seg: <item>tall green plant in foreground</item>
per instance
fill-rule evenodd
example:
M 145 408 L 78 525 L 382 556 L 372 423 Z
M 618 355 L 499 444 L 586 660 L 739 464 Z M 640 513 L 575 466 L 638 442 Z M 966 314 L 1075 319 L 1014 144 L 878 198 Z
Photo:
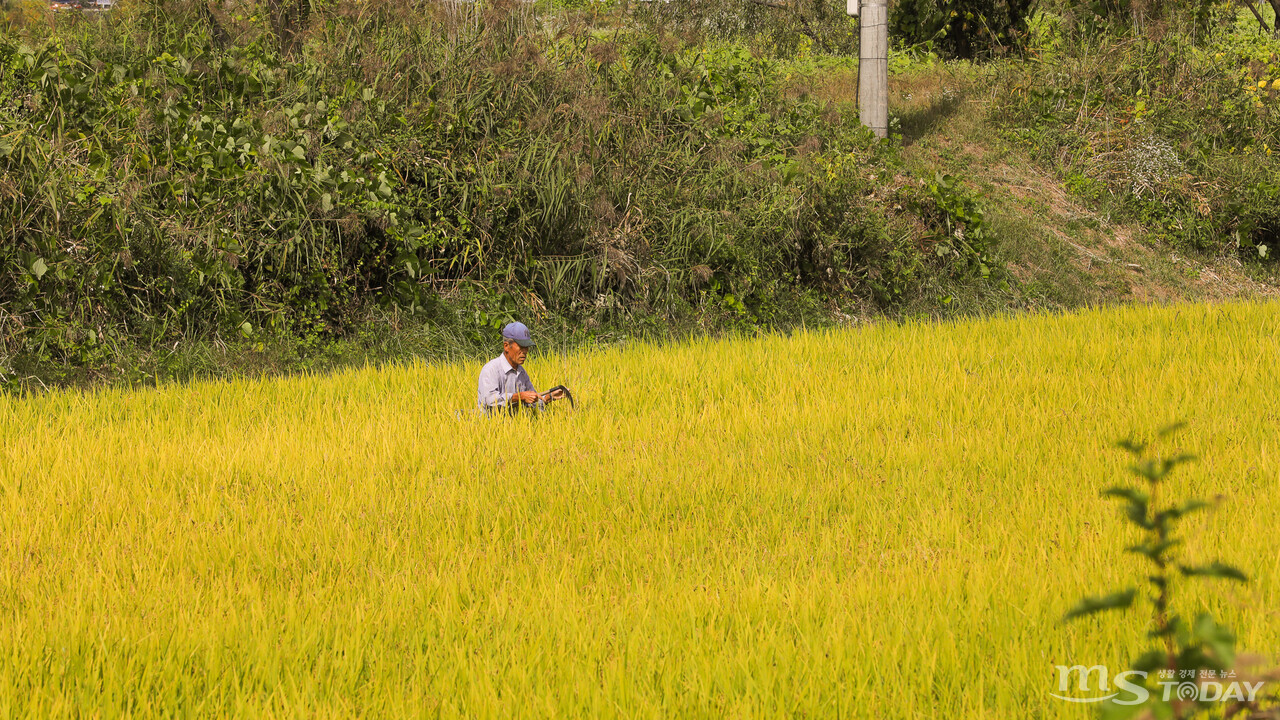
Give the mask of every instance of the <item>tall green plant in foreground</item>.
M 1141 541 L 1124 549 L 1143 558 L 1150 572 L 1144 576 L 1149 590 L 1151 621 L 1148 636 L 1156 645 L 1137 658 L 1132 668 L 1144 683 L 1119 683 L 1126 690 L 1102 706 L 1103 718 L 1128 718 L 1147 710 L 1143 717 L 1182 718 L 1224 710 L 1227 716 L 1257 710 L 1256 695 L 1265 681 L 1234 683 L 1238 696 L 1222 691 L 1220 682 L 1210 693 L 1205 680 L 1224 676 L 1235 678 L 1236 636 L 1205 611 L 1190 620 L 1174 609 L 1174 589 L 1182 578 L 1216 578 L 1245 583 L 1249 580 L 1241 570 L 1217 560 L 1196 566 L 1181 563 L 1179 551 L 1185 540 L 1177 531 L 1179 522 L 1193 513 L 1208 508 L 1211 503 L 1195 498 L 1182 501 L 1164 499 L 1168 477 L 1175 468 L 1196 458 L 1186 453 L 1164 456 L 1152 453 L 1152 444 L 1126 439 L 1117 444 L 1134 458 L 1129 470 L 1141 481 L 1138 485 L 1115 485 L 1102 494 L 1125 502 L 1125 518 L 1141 532 Z M 1109 610 L 1132 608 L 1140 595 L 1136 586 L 1104 596 L 1084 598 L 1063 617 L 1065 621 Z M 1184 426 L 1180 423 L 1160 429 L 1156 440 L 1163 440 Z

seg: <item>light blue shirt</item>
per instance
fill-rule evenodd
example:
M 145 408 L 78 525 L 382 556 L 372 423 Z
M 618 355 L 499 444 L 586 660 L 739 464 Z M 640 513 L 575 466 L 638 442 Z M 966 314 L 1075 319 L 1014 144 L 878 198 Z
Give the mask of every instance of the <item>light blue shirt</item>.
M 504 355 L 500 355 L 484 365 L 479 375 L 478 390 L 478 407 L 483 410 L 506 407 L 516 392 L 537 391 L 523 367 L 513 367 Z

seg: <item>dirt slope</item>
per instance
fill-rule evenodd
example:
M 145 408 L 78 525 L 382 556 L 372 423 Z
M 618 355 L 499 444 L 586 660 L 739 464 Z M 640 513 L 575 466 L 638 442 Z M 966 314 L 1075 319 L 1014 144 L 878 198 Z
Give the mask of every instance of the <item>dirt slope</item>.
M 1243 297 L 1280 296 L 1280 284 L 1275 277 L 1244 266 L 1236 257 L 1181 253 L 1149 240 L 1141 226 L 1117 222 L 1082 204 L 1050 173 L 1036 166 L 1023 150 L 1008 143 L 988 124 L 989 92 L 970 80 L 943 68 L 890 78 L 891 115 L 900 119 L 908 163 L 915 172 L 929 175 L 937 169 L 961 177 L 983 197 L 983 206 L 1000 240 L 1000 251 L 1016 281 L 1013 291 L 1018 305 L 1061 308 L 1122 301 L 1218 300 Z

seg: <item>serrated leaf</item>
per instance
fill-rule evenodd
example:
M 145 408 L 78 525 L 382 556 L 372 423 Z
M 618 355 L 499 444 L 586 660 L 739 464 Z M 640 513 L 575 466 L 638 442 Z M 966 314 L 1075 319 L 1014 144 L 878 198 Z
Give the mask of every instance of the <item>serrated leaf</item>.
M 1073 608 L 1064 615 L 1063 620 L 1067 621 L 1077 618 L 1095 614 L 1101 612 L 1116 609 L 1125 609 L 1131 606 L 1136 596 L 1136 590 L 1131 588 L 1127 590 L 1100 597 L 1087 597 L 1082 600 Z
M 1127 501 L 1126 514 L 1131 522 L 1145 529 L 1149 529 L 1153 526 L 1147 518 L 1148 508 L 1148 495 L 1136 489 L 1117 486 L 1104 491 L 1103 496 L 1118 497 Z
M 1241 582 L 1248 582 L 1248 577 L 1240 570 L 1232 566 L 1215 561 L 1207 565 L 1199 566 L 1192 566 L 1180 565 L 1179 568 L 1183 575 L 1189 577 L 1211 577 L 1234 580 Z

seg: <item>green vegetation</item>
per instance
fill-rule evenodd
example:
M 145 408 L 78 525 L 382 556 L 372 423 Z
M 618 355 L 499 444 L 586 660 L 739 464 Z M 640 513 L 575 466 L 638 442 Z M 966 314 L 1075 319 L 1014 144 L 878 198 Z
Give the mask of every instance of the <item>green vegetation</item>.
M 396 2 L 128 3 L 106 16 L 31 17 L 16 0 L 3 6 L 0 65 L 0 384 L 7 388 L 117 380 L 132 384 L 249 371 L 312 370 L 405 358 L 474 356 L 493 347 L 496 327 L 515 317 L 530 321 L 566 348 L 650 338 L 838 324 L 853 318 L 967 315 L 1017 308 L 1068 308 L 1130 300 L 1216 299 L 1274 293 L 1278 251 L 1280 54 L 1273 9 L 1184 2 L 1026 4 L 990 0 L 894 4 L 891 141 L 876 143 L 856 122 L 856 28 L 839 3 L 712 0 L 681 2 L 413 5 Z
M 1160 24 L 1157 32 L 1094 35 L 1088 25 L 1047 14 L 1040 18 L 1045 39 L 1040 58 L 1005 66 L 999 108 L 1005 130 L 1033 149 L 1037 158 L 1057 171 L 1074 194 L 1109 212 L 1141 223 L 1157 242 L 1179 249 L 1239 253 L 1243 257 L 1273 262 L 1280 247 L 1280 66 L 1280 37 L 1260 32 L 1253 16 L 1235 5 L 1216 7 L 1208 36 Z
M 1118 485 L 1107 489 L 1103 495 L 1124 501 L 1126 520 L 1141 533 L 1142 541 L 1124 548 L 1147 562 L 1145 582 L 1151 607 L 1148 636 L 1159 645 L 1135 659 L 1136 685 L 1148 691 L 1145 700 L 1138 691 L 1104 704 L 1101 715 L 1105 718 L 1129 718 L 1145 711 L 1156 717 L 1185 718 L 1202 713 L 1229 716 L 1244 712 L 1256 713 L 1262 700 L 1252 696 L 1238 698 L 1223 708 L 1221 693 L 1187 692 L 1176 694 L 1161 692 L 1160 681 L 1178 678 L 1215 679 L 1219 677 L 1237 677 L 1235 635 L 1203 611 L 1192 621 L 1177 612 L 1174 601 L 1182 579 L 1215 578 L 1248 583 L 1248 577 L 1239 569 L 1216 560 L 1193 565 L 1180 562 L 1186 540 L 1176 530 L 1191 515 L 1211 507 L 1207 501 L 1196 499 L 1169 502 L 1165 499 L 1173 469 L 1196 458 L 1187 454 L 1160 456 L 1151 452 L 1153 446 L 1182 428 L 1180 424 L 1161 429 L 1153 443 L 1124 440 L 1118 444 L 1134 458 L 1129 472 L 1142 480 L 1142 486 Z M 1064 616 L 1068 620 L 1113 610 L 1126 610 L 1137 604 L 1139 589 L 1132 587 L 1105 596 L 1087 597 Z
M 1280 57 L 1273 10 L 1190 1 L 1062 2 L 1032 10 L 1020 0 L 895 3 L 891 140 L 878 143 L 856 121 L 856 26 L 829 0 L 481 3 L 128 0 L 108 15 L 49 14 L 22 0 L 0 0 L 0 387 L 0 684 L 0 716 L 535 717 L 1079 717 L 1080 706 L 1053 698 L 1055 665 L 1225 670 L 1280 641 L 1280 524 L 1275 387 L 1276 290 Z M 477 355 L 494 353 L 498 327 L 515 318 L 531 323 L 541 342 L 530 369 L 542 386 L 566 382 L 580 401 L 536 417 L 483 418 L 471 412 Z M 1185 467 L 1127 444 L 1147 488 L 1115 487 L 1141 537 L 1099 495 L 1122 466 L 1099 442 L 1169 416 L 1191 419 L 1184 438 L 1205 460 Z M 1069 600 L 1138 576 L 1153 590 L 1149 628 L 1098 611 L 1139 603 L 1136 588 L 1069 607 Z M 1167 499 L 1225 496 L 1218 513 Z M 1183 575 L 1252 579 L 1208 590 Z M 1197 709 L 1176 702 L 1151 707 L 1159 718 Z M 1205 542 L 1175 548 L 1174 527 Z M 1130 300 L 1166 302 L 1058 313 Z M 116 382 L 150 389 L 55 387 Z
M 931 184 L 904 174 L 894 146 L 875 144 L 848 104 L 818 102 L 790 83 L 786 66 L 738 46 L 690 45 L 666 35 L 578 23 L 552 34 L 528 6 L 466 6 L 428 14 L 393 4 L 328 7 L 293 54 L 246 18 L 237 38 L 216 18 L 137 3 L 98 21 L 81 21 L 47 38 L 0 38 L 1 203 L 0 294 L 5 354 L 14 375 L 59 378 L 119 364 L 129 346 L 154 351 L 200 340 L 257 343 L 283 338 L 318 348 L 359 330 L 377 308 L 481 342 L 515 314 L 582 329 L 777 326 L 830 316 L 830 307 L 935 305 L 949 283 L 991 276 L 985 235 L 963 232 L 981 213 L 956 184 Z

